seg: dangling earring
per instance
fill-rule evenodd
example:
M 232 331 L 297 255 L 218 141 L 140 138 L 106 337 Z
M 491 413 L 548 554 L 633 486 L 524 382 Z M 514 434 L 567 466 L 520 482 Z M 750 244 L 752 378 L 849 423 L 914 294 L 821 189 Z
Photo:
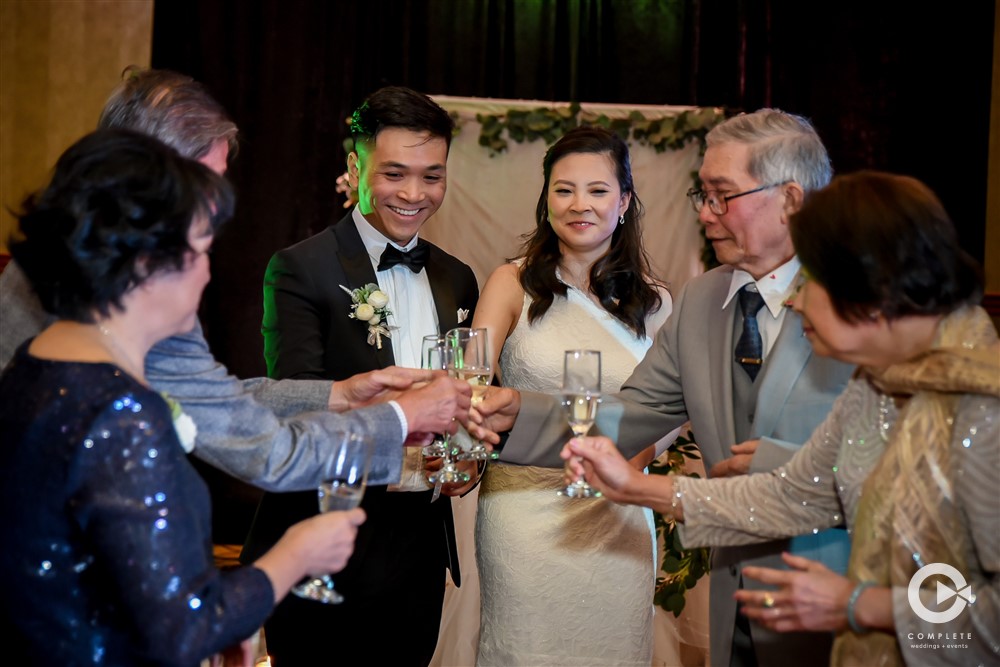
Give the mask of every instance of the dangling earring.
M 621 215 L 619 218 L 618 223 L 619 225 L 623 225 L 625 221 L 624 216 L 625 215 Z

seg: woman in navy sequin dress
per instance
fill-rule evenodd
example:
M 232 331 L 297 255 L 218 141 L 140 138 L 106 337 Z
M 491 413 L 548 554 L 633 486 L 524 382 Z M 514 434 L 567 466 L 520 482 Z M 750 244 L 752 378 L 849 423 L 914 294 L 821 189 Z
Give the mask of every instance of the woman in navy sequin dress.
M 119 130 L 103 130 L 84 137 L 60 158 L 50 186 L 26 202 L 20 221 L 24 238 L 11 249 L 47 308 L 61 319 L 23 346 L 0 378 L 0 544 L 0 585 L 8 662 L 25 665 L 194 665 L 250 636 L 294 583 L 307 574 L 340 570 L 350 555 L 362 511 L 326 513 L 290 528 L 284 539 L 251 566 L 221 573 L 212 563 L 210 503 L 207 488 L 185 457 L 195 440 L 192 425 L 183 426 L 179 408 L 148 387 L 143 372 L 145 354 L 156 341 L 193 327 L 200 295 L 209 277 L 207 254 L 216 225 L 232 213 L 232 193 L 224 180 L 149 137 Z

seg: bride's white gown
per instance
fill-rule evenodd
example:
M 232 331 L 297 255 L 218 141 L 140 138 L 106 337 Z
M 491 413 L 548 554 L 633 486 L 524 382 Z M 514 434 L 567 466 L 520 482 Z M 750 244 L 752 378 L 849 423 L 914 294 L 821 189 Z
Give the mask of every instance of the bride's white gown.
M 565 499 L 555 492 L 563 485 L 562 470 L 490 463 L 480 487 L 476 537 L 482 611 L 478 664 L 484 666 L 651 665 L 655 538 L 651 510 L 618 505 L 606 500 Z M 529 326 L 527 313 L 530 298 L 526 296 L 520 320 L 503 347 L 500 360 L 503 385 L 519 389 L 558 394 L 562 378 L 565 349 L 597 349 L 602 355 L 602 392 L 616 392 L 652 343 L 649 338 L 637 339 L 629 329 L 572 287 L 566 299 L 557 297 L 544 317 Z M 660 322 L 670 310 L 670 297 L 665 293 Z

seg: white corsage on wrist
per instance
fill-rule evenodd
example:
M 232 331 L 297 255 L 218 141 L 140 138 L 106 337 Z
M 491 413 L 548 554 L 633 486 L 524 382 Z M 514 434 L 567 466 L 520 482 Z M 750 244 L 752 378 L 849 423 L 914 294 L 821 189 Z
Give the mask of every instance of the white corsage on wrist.
M 375 345 L 380 350 L 382 346 L 382 337 L 391 338 L 390 330 L 397 327 L 390 327 L 386 322 L 388 317 L 393 315 L 388 307 L 389 299 L 388 295 L 381 291 L 378 285 L 373 283 L 369 283 L 362 287 L 352 290 L 342 285 L 339 286 L 350 296 L 352 301 L 350 318 L 358 320 L 368 325 L 368 334 L 367 341 L 369 345 Z
M 170 409 L 174 428 L 180 443 L 185 452 L 189 454 L 194 450 L 197 434 L 197 427 L 194 421 L 188 414 L 184 412 L 180 404 L 175 400 L 165 394 L 161 394 L 168 405 Z

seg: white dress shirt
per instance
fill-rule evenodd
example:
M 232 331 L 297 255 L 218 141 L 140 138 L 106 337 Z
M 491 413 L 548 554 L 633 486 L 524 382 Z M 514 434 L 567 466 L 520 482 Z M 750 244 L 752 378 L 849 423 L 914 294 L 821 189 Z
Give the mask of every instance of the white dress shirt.
M 439 333 L 439 326 L 434 299 L 426 269 L 416 273 L 402 263 L 380 272 L 377 268 L 386 245 L 390 244 L 402 251 L 412 250 L 418 242 L 417 235 L 404 247 L 391 241 L 369 223 L 356 205 L 352 213 L 352 219 L 366 248 L 380 288 L 389 298 L 388 308 L 392 312 L 387 322 L 394 357 L 396 365 L 414 368 L 421 368 L 422 336 Z M 389 485 L 389 491 L 423 491 L 431 488 L 424 477 L 421 449 L 417 447 L 406 447 L 404 457 L 400 485 Z
M 370 258 L 380 289 L 389 296 L 389 308 L 392 313 L 388 321 L 391 334 L 390 338 L 396 365 L 413 368 L 420 368 L 422 336 L 439 333 L 439 325 L 431 287 L 425 268 L 416 274 L 407 266 L 399 264 L 383 271 L 376 270 L 387 243 L 404 252 L 414 249 L 418 241 L 417 235 L 404 247 L 394 243 L 373 227 L 355 206 L 352 217 Z
M 756 315 L 762 340 L 763 357 L 766 358 L 780 332 L 787 307 L 785 304 L 794 296 L 799 285 L 798 277 L 800 273 L 801 265 L 797 257 L 793 256 L 789 261 L 756 281 L 747 271 L 736 269 L 733 274 L 728 294 L 722 305 L 723 310 L 746 284 L 750 284 L 763 298 L 766 308 L 761 308 Z

